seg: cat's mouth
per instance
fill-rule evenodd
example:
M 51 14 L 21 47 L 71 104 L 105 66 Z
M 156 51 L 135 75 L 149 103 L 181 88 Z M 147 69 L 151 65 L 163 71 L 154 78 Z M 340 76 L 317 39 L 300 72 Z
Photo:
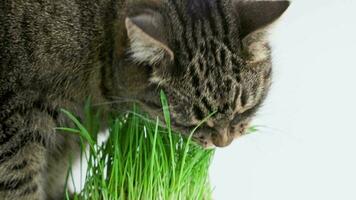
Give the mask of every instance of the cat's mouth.
M 162 111 L 162 107 L 156 103 L 142 100 L 141 99 L 140 104 L 144 111 L 150 114 L 150 116 L 159 117 L 159 118 L 163 124 L 165 124 L 164 115 L 163 117 Z M 194 132 L 192 136 L 192 140 L 203 148 L 208 149 L 217 147 L 213 144 L 211 135 L 212 134 L 199 132 L 197 131 L 198 132 Z M 181 134 L 187 137 L 189 137 L 192 132 L 195 128 L 195 126 L 188 126 L 178 123 L 173 119 L 171 119 L 171 126 L 172 130 Z
M 193 131 L 192 139 L 195 143 L 206 149 L 214 148 L 217 147 L 213 144 L 211 134 L 207 133 L 209 132 L 204 132 L 196 131 L 196 126 L 185 126 L 178 123 L 173 120 L 171 123 L 173 129 L 186 136 L 189 137 L 192 133 Z

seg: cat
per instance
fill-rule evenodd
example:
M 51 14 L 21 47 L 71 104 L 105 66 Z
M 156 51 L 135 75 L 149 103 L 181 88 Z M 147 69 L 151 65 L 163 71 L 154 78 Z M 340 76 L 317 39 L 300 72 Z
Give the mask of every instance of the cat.
M 173 128 L 183 133 L 187 133 L 209 114 L 215 112 L 194 134 L 194 139 L 204 147 L 211 146 L 223 147 L 229 145 L 234 138 L 243 135 L 250 121 L 265 98 L 271 84 L 272 67 L 271 52 L 267 38 L 269 27 L 285 12 L 289 5 L 289 1 L 195 0 L 142 0 L 138 1 L 112 0 L 91 1 L 87 0 L 36 0 L 32 1 L 20 0 L 4 1 L 0 2 L 0 199 L 63 199 L 66 172 L 71 159 L 75 159 L 79 152 L 78 137 L 56 131 L 55 127 L 71 126 L 72 125 L 60 110 L 62 108 L 69 110 L 79 117 L 83 117 L 84 102 L 89 97 L 104 113 L 123 112 L 129 109 L 132 101 L 138 102 L 151 116 L 161 116 L 160 107 L 159 91 L 163 90 L 166 94 L 169 102 Z

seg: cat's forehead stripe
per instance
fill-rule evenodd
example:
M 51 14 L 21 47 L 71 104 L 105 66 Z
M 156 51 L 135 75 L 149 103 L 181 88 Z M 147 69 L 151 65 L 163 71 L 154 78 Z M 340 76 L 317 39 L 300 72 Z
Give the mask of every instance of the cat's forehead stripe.
M 201 1 L 188 1 L 186 6 L 183 2 L 172 0 L 169 1 L 170 13 L 172 14 L 168 16 L 172 22 L 171 28 L 172 38 L 176 38 L 173 42 L 176 50 L 180 52 L 183 47 L 185 53 L 181 55 L 187 54 L 187 58 L 192 59 L 194 52 L 202 41 L 208 38 L 213 38 L 217 39 L 226 45 L 230 51 L 235 51 L 238 49 L 232 47 L 236 42 L 231 41 L 231 38 L 236 38 L 238 34 L 233 34 L 231 28 L 233 26 L 236 33 L 236 27 L 231 24 L 232 22 L 227 15 L 227 12 L 223 1 L 218 1 L 212 0 L 207 3 L 205 0 Z M 201 12 L 206 12 L 206 14 L 200 15 L 194 14 L 192 18 L 192 13 Z M 194 8 L 194 11 L 187 10 L 186 8 Z M 200 4 L 199 9 L 195 9 Z M 234 35 L 234 37 L 230 36 Z

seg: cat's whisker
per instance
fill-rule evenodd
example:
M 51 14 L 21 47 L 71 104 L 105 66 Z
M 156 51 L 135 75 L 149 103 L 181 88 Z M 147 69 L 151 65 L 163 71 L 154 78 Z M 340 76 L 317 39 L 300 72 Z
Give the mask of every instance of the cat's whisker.
M 268 132 L 269 133 L 284 133 L 286 132 L 278 128 L 270 127 L 272 126 L 262 125 L 257 125 L 252 127 L 258 130 L 258 132 L 264 133 Z

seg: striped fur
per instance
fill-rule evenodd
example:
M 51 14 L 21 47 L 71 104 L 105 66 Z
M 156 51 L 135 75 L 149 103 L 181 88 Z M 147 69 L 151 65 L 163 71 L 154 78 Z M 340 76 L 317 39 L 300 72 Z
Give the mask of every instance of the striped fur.
M 59 110 L 64 107 L 82 119 L 82 110 L 85 99 L 90 96 L 95 107 L 101 109 L 104 117 L 109 113 L 122 112 L 131 108 L 132 102 L 138 102 L 153 116 L 160 115 L 159 91 L 163 90 L 168 94 L 174 128 L 186 133 L 211 112 L 217 112 L 194 135 L 195 140 L 206 146 L 213 142 L 216 146 L 227 146 L 235 137 L 244 133 L 248 123 L 265 97 L 271 82 L 271 60 L 269 44 L 265 37 L 266 25 L 270 24 L 285 10 L 287 0 L 277 4 L 270 1 L 254 4 L 255 1 L 229 0 L 134 0 L 127 2 L 123 0 L 59 0 L 5 0 L 0 2 L 0 200 L 25 199 L 23 200 L 63 199 L 64 176 L 70 160 L 78 154 L 78 138 L 55 131 L 55 127 L 72 126 Z M 255 23 L 253 16 L 245 8 L 251 9 L 272 12 Z
M 173 121 L 177 128 L 187 132 L 192 127 L 196 126 L 200 121 L 211 113 L 217 112 L 207 123 L 208 128 L 202 128 L 202 133 L 197 133 L 197 137 L 204 145 L 208 145 L 212 142 L 218 146 L 224 146 L 229 144 L 233 138 L 243 134 L 246 126 L 261 104 L 266 96 L 271 82 L 271 57 L 270 48 L 266 36 L 267 26 L 285 11 L 289 3 L 285 1 L 281 1 L 269 4 L 267 0 L 259 4 L 249 4 L 253 1 L 221 0 L 164 0 L 156 7 L 144 7 L 134 10 L 130 16 L 134 18 L 143 13 L 148 14 L 147 9 L 155 10 L 161 16 L 154 27 L 164 33 L 155 38 L 168 46 L 173 53 L 175 58 L 172 62 L 162 59 L 160 64 L 156 59 L 153 65 L 149 60 L 145 60 L 153 69 L 151 84 L 165 91 L 169 95 Z M 263 6 L 269 9 L 266 16 L 272 16 L 271 21 L 267 22 L 256 17 L 259 20 L 249 27 L 252 32 L 248 33 L 241 26 L 246 18 L 252 17 L 244 10 L 244 6 L 253 9 L 257 8 L 264 12 Z M 149 35 L 152 30 L 146 22 L 142 21 L 137 23 L 143 27 Z M 151 99 L 150 102 L 159 102 Z
M 87 96 L 92 96 L 94 103 L 106 101 L 101 92 L 105 85 L 101 82 L 102 66 L 108 65 L 108 61 L 111 56 L 114 31 L 116 25 L 124 15 L 122 1 L 110 0 L 93 1 L 89 0 L 65 0 L 61 1 L 51 0 L 16 0 L 8 1 L 0 1 L 0 200 L 28 200 L 63 199 L 65 181 L 70 155 L 75 158 L 79 150 L 78 138 L 62 133 L 55 132 L 54 127 L 71 126 L 61 113 L 59 108 L 66 108 L 81 116 L 81 109 Z

